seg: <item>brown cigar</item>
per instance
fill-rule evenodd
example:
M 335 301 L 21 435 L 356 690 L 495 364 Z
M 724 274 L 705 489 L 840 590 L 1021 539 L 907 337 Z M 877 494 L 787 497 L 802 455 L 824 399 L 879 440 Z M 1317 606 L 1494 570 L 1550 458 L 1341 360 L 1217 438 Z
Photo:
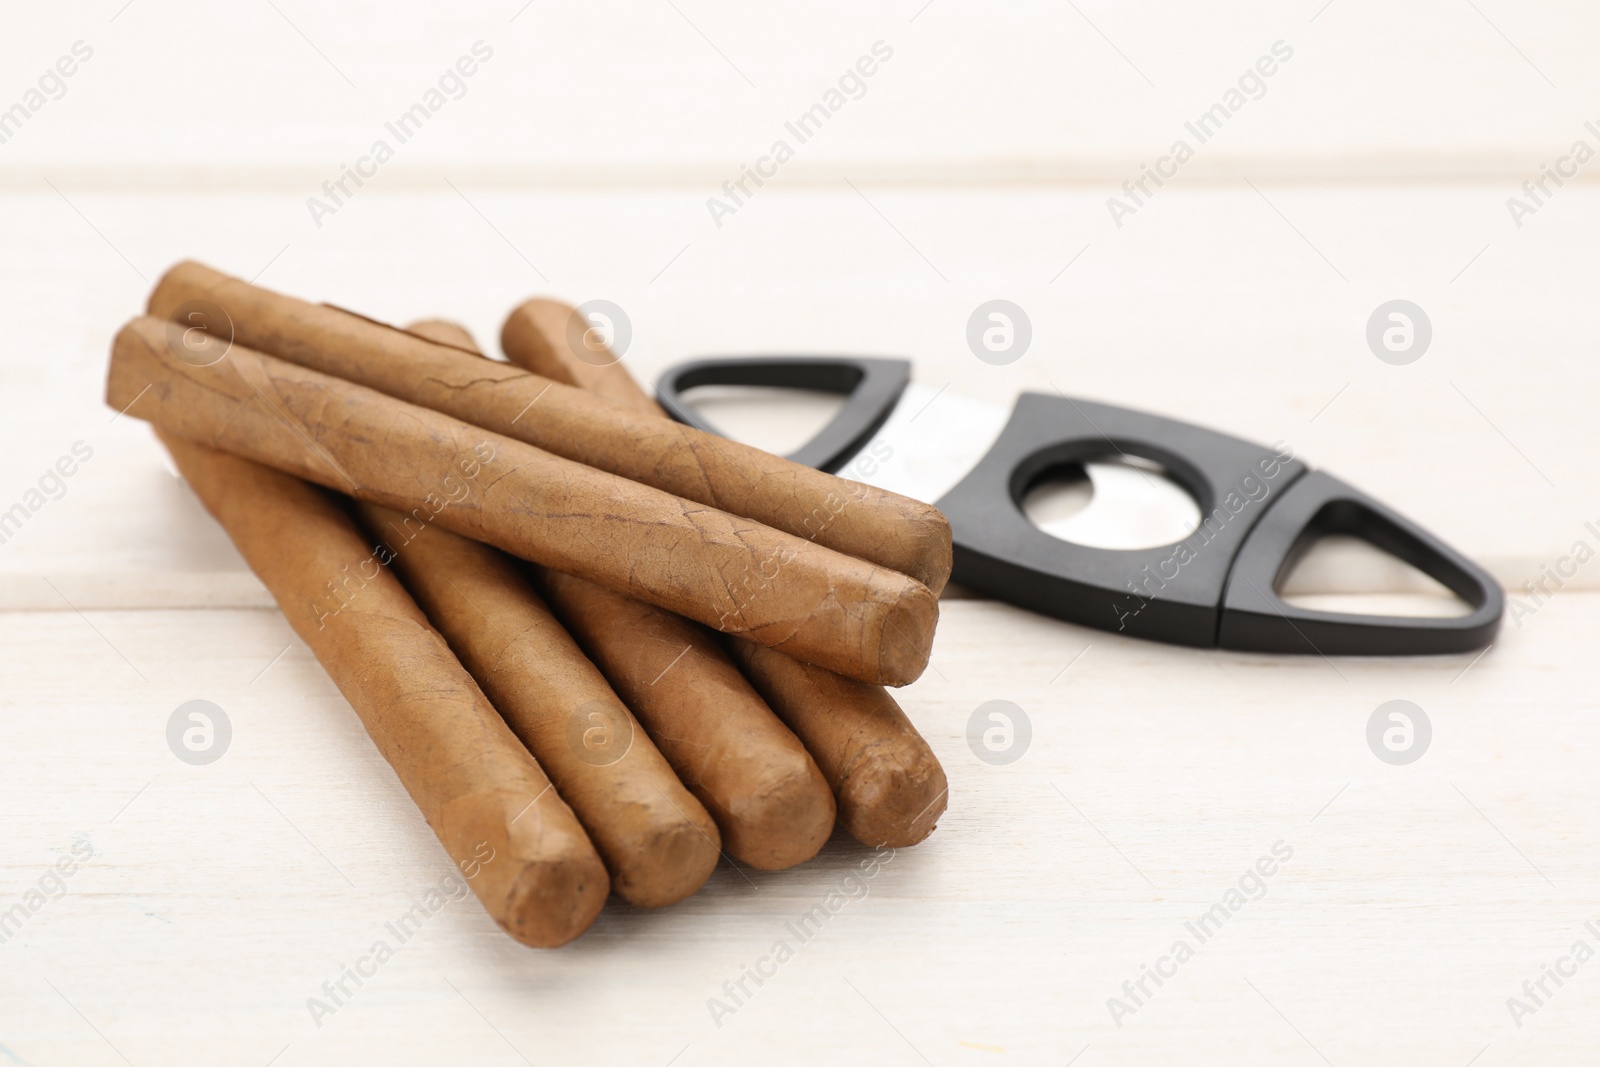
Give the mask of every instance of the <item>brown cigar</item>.
M 408 589 L 517 736 L 526 744 L 588 833 L 612 874 L 612 887 L 629 903 L 642 907 L 664 906 L 692 895 L 706 880 L 719 860 L 718 829 L 697 800 L 685 788 L 592 663 L 584 655 L 508 557 L 493 548 L 431 526 L 410 532 L 401 514 L 370 504 L 357 504 L 357 515 L 375 545 L 379 562 L 395 565 Z M 355 597 L 351 606 L 359 611 L 364 605 Z
M 396 510 L 572 574 L 728 631 L 736 631 L 846 674 L 887 684 L 906 684 L 924 670 L 937 616 L 937 600 L 926 587 L 899 573 L 590 467 L 333 377 L 252 351 L 236 343 L 219 362 L 200 367 L 182 357 L 182 328 L 147 316 L 127 324 L 114 341 L 107 391 L 108 404 L 174 433 Z M 462 353 L 486 368 L 494 364 Z
M 350 704 L 453 860 L 458 864 L 491 917 L 518 941 L 542 947 L 564 944 L 589 928 L 609 892 L 606 870 L 573 813 L 393 575 L 376 563 L 356 525 L 329 495 L 292 477 L 166 434 L 160 434 L 180 472 L 272 594 L 295 632 L 306 642 Z M 352 568 L 359 573 L 359 611 L 327 617 L 317 606 L 329 581 Z
M 564 302 L 546 298 L 533 298 L 516 307 L 508 316 L 501 330 L 501 346 L 508 360 L 526 370 L 558 382 L 573 385 L 642 414 L 662 415 L 661 409 L 645 394 L 624 364 L 610 349 L 589 339 L 587 326 L 575 308 Z
M 937 758 L 892 697 L 879 686 L 860 683 L 804 664 L 736 637 L 730 643 L 746 674 L 778 715 L 799 736 L 820 767 L 837 797 L 839 822 L 859 841 L 875 846 L 903 847 L 919 842 L 932 832 L 947 803 L 947 780 Z M 589 352 L 590 359 L 580 358 L 564 340 L 574 309 L 556 301 L 535 298 L 513 312 L 503 331 L 508 356 L 533 371 L 559 381 L 603 389 L 607 398 L 644 416 L 665 418 L 663 410 L 607 352 Z
M 858 841 L 871 846 L 906 847 L 924 840 L 934 829 L 947 804 L 948 782 L 937 757 L 891 695 L 883 687 L 862 683 L 803 663 L 752 642 L 735 639 L 729 641 L 736 659 L 772 709 L 800 736 L 835 792 L 841 825 Z
M 822 847 L 834 827 L 836 805 L 829 786 L 804 746 L 773 714 L 711 634 L 691 621 L 575 577 L 535 567 L 536 577 L 549 602 L 632 710 L 638 715 L 683 783 L 708 806 L 721 829 L 727 853 L 758 869 L 782 870 L 810 858 Z M 477 353 L 472 335 L 454 323 L 426 319 L 405 329 Z
M 502 362 L 485 365 L 464 353 L 344 311 L 276 294 L 190 261 L 175 266 L 161 279 L 149 300 L 150 314 L 208 324 L 226 331 L 239 344 L 445 413 L 557 454 L 719 509 L 912 576 L 938 593 L 948 579 L 951 563 L 950 529 L 942 514 L 924 503 L 815 471 L 761 451 L 670 422 L 646 421 L 574 388 L 544 379 Z M 221 308 L 227 321 L 210 312 Z

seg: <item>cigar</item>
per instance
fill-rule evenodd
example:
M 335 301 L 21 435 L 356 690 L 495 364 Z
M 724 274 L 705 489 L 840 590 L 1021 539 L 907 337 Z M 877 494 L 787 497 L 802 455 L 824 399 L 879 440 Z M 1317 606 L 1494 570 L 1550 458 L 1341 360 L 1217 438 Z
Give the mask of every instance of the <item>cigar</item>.
M 931 834 L 947 804 L 948 784 L 940 762 L 898 704 L 884 688 L 843 677 L 747 641 L 732 639 L 729 643 L 740 666 L 777 715 L 802 739 L 836 795 L 839 821 L 855 840 L 870 846 L 905 847 L 917 844 Z
M 464 875 L 490 916 L 517 941 L 542 948 L 567 943 L 588 928 L 604 904 L 609 889 L 606 869 L 576 817 L 393 575 L 373 561 L 365 540 L 351 519 L 327 493 L 284 474 L 157 431 L 184 478 L 230 538 L 356 712 L 369 735 Z M 359 610 L 328 617 L 317 608 L 326 582 L 349 569 L 359 573 Z
M 889 693 L 879 686 L 862 683 L 808 665 L 735 636 L 728 641 L 741 667 L 774 712 L 796 733 L 821 769 L 837 800 L 839 822 L 860 842 L 874 846 L 906 847 L 930 835 L 947 804 L 948 782 L 936 756 Z M 557 300 L 533 299 L 520 306 L 506 323 L 502 338 L 516 337 L 516 344 L 504 342 L 509 358 L 550 379 L 603 390 L 607 399 L 645 416 L 665 419 L 665 413 L 621 365 L 604 351 L 582 360 L 564 340 L 574 310 Z
M 572 385 L 640 413 L 661 416 L 661 409 L 640 387 L 623 363 L 605 346 L 589 341 L 585 323 L 575 308 L 559 300 L 533 297 L 511 311 L 503 325 L 500 338 L 502 350 L 514 365 L 557 382 Z
M 220 361 L 203 367 L 180 357 L 178 325 L 147 317 L 131 321 L 115 338 L 107 387 L 107 403 L 176 434 L 407 514 L 409 522 L 439 526 L 730 632 L 738 632 L 854 677 L 897 686 L 914 680 L 926 666 L 938 609 L 933 593 L 909 577 L 744 519 L 584 465 L 340 379 L 234 345 Z M 493 363 L 461 353 L 485 368 Z
M 801 742 L 780 722 L 709 632 L 684 618 L 569 575 L 534 567 L 535 581 L 560 618 L 653 737 L 682 782 L 708 807 L 721 830 L 724 847 L 732 857 L 761 870 L 783 870 L 815 856 L 834 828 L 836 805 L 828 784 Z M 478 347 L 469 333 L 454 323 L 429 319 L 405 327 L 410 332 L 477 353 Z M 507 709 L 493 687 L 483 684 L 503 712 Z M 560 773 L 545 760 L 559 784 Z M 592 827 L 580 804 L 578 812 Z M 449 627 L 440 625 L 455 644 Z
M 152 316 L 200 322 L 225 332 L 237 344 L 431 408 L 565 457 L 762 524 L 913 577 L 937 593 L 949 579 L 952 537 L 945 517 L 927 504 L 804 467 L 768 453 L 670 422 L 643 419 L 582 391 L 495 361 L 486 365 L 468 354 L 342 310 L 279 295 L 190 261 L 174 266 L 158 283 L 147 305 Z
M 357 517 L 373 540 L 379 561 L 394 567 L 411 594 L 518 738 L 525 744 L 585 828 L 611 874 L 611 887 L 635 907 L 656 907 L 674 903 L 694 893 L 709 876 L 719 859 L 719 831 L 699 802 L 684 787 L 630 713 L 507 556 L 493 548 L 434 527 L 408 531 L 404 515 L 372 504 L 357 504 Z

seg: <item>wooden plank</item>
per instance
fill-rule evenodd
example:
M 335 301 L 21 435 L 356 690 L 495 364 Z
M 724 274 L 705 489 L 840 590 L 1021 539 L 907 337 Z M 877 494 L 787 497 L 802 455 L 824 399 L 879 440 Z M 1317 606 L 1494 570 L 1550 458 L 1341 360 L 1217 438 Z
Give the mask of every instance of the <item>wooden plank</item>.
M 1600 616 L 1600 596 L 1564 594 L 1480 660 L 1338 661 L 1202 653 L 1113 638 L 982 602 L 947 604 L 932 670 L 902 700 L 951 776 L 951 810 L 930 842 L 892 856 L 870 879 L 848 880 L 869 852 L 835 839 L 817 861 L 781 875 L 721 868 L 703 894 L 662 913 L 610 907 L 590 935 L 562 951 L 532 952 L 503 937 L 471 901 L 448 905 L 318 1029 L 306 1005 L 446 872 L 449 863 L 336 691 L 273 610 L 0 614 L 0 643 L 29 652 L 4 689 L 0 912 L 18 900 L 76 840 L 88 839 L 95 854 L 2 945 L 3 1044 L 19 1062 L 117 1062 L 108 1042 L 133 1063 L 234 1061 L 287 1063 L 488 1061 L 736 1063 L 781 1046 L 783 1062 L 918 1062 L 908 1043 L 932 1063 L 1066 1060 L 1088 1045 L 1097 1061 L 1198 1062 L 1233 1058 L 1244 1041 L 1265 1061 L 1345 1063 L 1465 1062 L 1487 1045 L 1498 1062 L 1573 1062 L 1590 1045 L 1597 992 L 1582 970 L 1518 1029 L 1505 1002 L 1586 934 L 1600 864 L 1596 668 L 1585 650 Z M 1106 1005 L 1213 905 L 1278 841 L 1294 852 L 1251 899 L 1118 1028 Z M 232 745 L 216 763 L 190 767 L 167 750 L 166 721 L 178 704 L 197 697 L 220 704 L 232 722 Z M 1382 702 L 1413 700 L 1432 718 L 1432 747 L 1409 767 L 1381 763 L 1367 747 L 1366 722 Z M 969 717 L 988 700 L 1012 700 L 1031 720 L 1030 746 L 1009 766 L 980 762 L 965 740 Z M 795 954 L 717 1026 L 707 1003 L 784 938 Z M 786 927 L 833 893 L 838 910 L 803 944 Z
M 473 189 L 471 206 L 450 192 L 421 195 L 370 190 L 319 231 L 300 218 L 296 197 L 269 193 L 162 196 L 84 192 L 4 195 L 0 204 L 19 235 L 0 249 L 14 326 L 0 371 L 13 411 L 0 429 L 0 512 L 21 501 L 77 442 L 93 450 L 58 500 L 47 500 L 0 549 L 0 606 L 60 607 L 43 574 L 78 606 L 265 604 L 225 542 L 167 473 L 146 427 L 98 406 L 108 341 L 167 263 L 191 255 L 283 290 L 398 322 L 421 314 L 452 314 L 492 343 L 505 310 L 534 292 L 613 300 L 628 310 L 635 338 L 625 358 L 646 381 L 673 360 L 714 352 L 847 352 L 914 355 L 918 381 L 1003 406 L 1024 390 L 1065 392 L 1183 418 L 1264 442 L 1287 441 L 1298 455 L 1387 501 L 1486 564 L 1513 591 L 1557 564 L 1581 539 L 1593 546 L 1600 473 L 1573 441 L 1600 383 L 1588 346 L 1587 244 L 1579 238 L 1600 222 L 1600 193 L 1572 188 L 1517 230 L 1496 195 L 1470 188 L 1248 188 L 1167 190 L 1116 229 L 1097 195 L 1066 191 L 933 193 L 886 190 L 765 194 L 718 230 L 704 221 L 694 198 L 673 194 L 508 194 Z M 1009 367 L 982 363 L 966 346 L 967 317 L 997 295 L 1021 304 L 1032 321 L 1033 347 Z M 1419 303 L 1433 320 L 1432 349 L 1409 367 L 1380 362 L 1364 338 L 1374 308 L 1398 296 Z M 1596 588 L 1600 571 L 1590 565 L 1568 580 L 1569 587 Z
M 1065 6 L 1034 0 L 1002 6 L 947 0 L 867 7 L 834 1 L 780 12 L 704 0 L 672 5 L 636 0 L 570 8 L 530 7 L 520 1 L 443 10 L 412 2 L 372 11 L 292 0 L 234 10 L 183 0 L 157 5 L 41 6 L 8 14 L 0 61 L 9 72 L 7 108 L 77 40 L 95 50 L 58 99 L 47 100 L 0 152 L 0 181 L 36 189 L 44 178 L 72 184 L 294 188 L 307 196 L 386 138 L 396 156 L 382 165 L 383 181 L 438 188 L 442 177 L 484 171 L 500 185 L 692 184 L 702 198 L 786 139 L 795 151 L 782 182 L 1086 182 L 1120 184 L 1184 137 L 1200 151 L 1185 175 L 1204 178 L 1474 176 L 1514 188 L 1586 134 L 1600 80 L 1588 54 L 1600 14 L 1582 1 L 1380 4 L 1374 0 L 1118 5 L 1100 0 Z M 1220 102 L 1279 40 L 1293 55 L 1258 89 L 1248 81 L 1221 133 L 1203 147 L 1183 127 Z M 421 133 L 402 142 L 384 127 L 420 101 L 478 40 L 493 54 L 471 77 L 438 97 Z M 819 102 L 878 40 L 894 53 L 859 89 L 849 82 L 820 132 L 803 142 L 784 128 Z

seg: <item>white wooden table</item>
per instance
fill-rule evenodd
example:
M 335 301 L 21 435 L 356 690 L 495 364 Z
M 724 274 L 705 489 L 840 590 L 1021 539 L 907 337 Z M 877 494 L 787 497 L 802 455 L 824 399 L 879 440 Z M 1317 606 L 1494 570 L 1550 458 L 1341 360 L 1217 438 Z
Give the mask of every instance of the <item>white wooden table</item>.
M 1598 561 L 1537 604 L 1519 591 L 1583 542 L 1600 549 L 1600 475 L 1593 460 L 1593 236 L 1600 221 L 1599 162 L 1556 189 L 1517 227 L 1505 202 L 1594 132 L 1600 14 L 1580 3 L 1164 3 L 807 5 L 778 11 L 686 0 L 573 7 L 510 0 L 447 13 L 403 6 L 110 1 L 0 14 L 0 110 L 83 40 L 93 54 L 0 145 L 0 513 L 21 502 L 28 516 L 1 544 L 0 1063 L 909 1063 L 1566 1063 L 1594 1057 L 1600 962 L 1564 963 L 1578 940 L 1600 953 Z M 307 1008 L 450 864 L 341 698 L 165 462 L 146 427 L 99 404 L 108 341 L 169 263 L 184 257 L 391 321 L 448 314 L 492 342 L 506 309 L 535 292 L 617 302 L 634 325 L 627 361 L 643 379 L 689 354 L 777 350 L 912 355 L 918 381 L 997 403 L 1051 387 L 1275 441 L 1389 502 L 1481 561 L 1529 607 L 1486 655 L 1396 661 L 1231 655 L 1139 643 L 975 599 L 947 598 L 931 670 L 900 696 L 951 777 L 950 809 L 932 839 L 853 879 L 870 851 L 838 837 L 815 862 L 776 875 L 723 866 L 695 899 L 652 914 L 613 904 L 577 944 L 543 953 L 510 942 L 470 900 L 447 906 L 320 1027 Z M 1281 39 L 1294 54 L 1157 195 L 1115 225 L 1106 204 Z M 894 55 L 719 228 L 706 205 L 881 39 Z M 480 39 L 493 54 L 320 228 L 306 206 Z M 980 363 L 963 339 L 971 309 L 998 296 L 1030 315 L 1033 347 L 1008 367 Z M 1407 367 L 1377 360 L 1363 336 L 1373 308 L 1401 297 L 1428 311 L 1433 346 Z M 221 760 L 191 767 L 167 749 L 168 716 L 192 698 L 222 706 L 234 733 Z M 1392 767 L 1367 748 L 1367 719 L 1391 698 L 1424 707 L 1434 736 L 1420 761 Z M 982 763 L 966 745 L 967 717 L 992 698 L 1024 708 L 1033 739 L 1011 765 Z M 710 1005 L 830 892 L 838 913 L 729 1015 Z M 1242 880 L 1253 894 L 1203 946 L 1188 928 Z M 1357 607 L 1385 591 L 1323 571 L 1304 587 Z M 45 475 L 76 446 L 93 454 L 59 482 Z M 1290 856 L 1257 882 L 1246 875 L 1274 846 Z M 78 846 L 72 875 L 48 873 Z

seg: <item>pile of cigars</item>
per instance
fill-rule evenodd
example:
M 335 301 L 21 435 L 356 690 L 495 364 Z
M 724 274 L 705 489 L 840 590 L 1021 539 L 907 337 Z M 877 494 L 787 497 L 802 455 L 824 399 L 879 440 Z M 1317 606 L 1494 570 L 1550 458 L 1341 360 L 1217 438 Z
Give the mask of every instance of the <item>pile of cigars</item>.
M 755 869 L 780 870 L 812 858 L 839 824 L 864 845 L 899 848 L 924 840 L 946 807 L 946 775 L 886 687 L 909 684 L 925 669 L 952 553 L 949 525 L 937 509 L 674 423 L 603 349 L 563 303 L 533 299 L 511 313 L 501 337 L 508 363 L 487 358 L 459 325 L 429 320 L 402 329 L 269 291 L 189 261 L 171 269 L 113 343 L 105 398 L 111 407 L 152 423 L 188 485 L 224 529 L 340 690 L 487 911 L 513 938 L 533 946 L 563 945 L 590 927 L 612 890 L 634 907 L 664 907 L 696 892 L 724 854 Z

